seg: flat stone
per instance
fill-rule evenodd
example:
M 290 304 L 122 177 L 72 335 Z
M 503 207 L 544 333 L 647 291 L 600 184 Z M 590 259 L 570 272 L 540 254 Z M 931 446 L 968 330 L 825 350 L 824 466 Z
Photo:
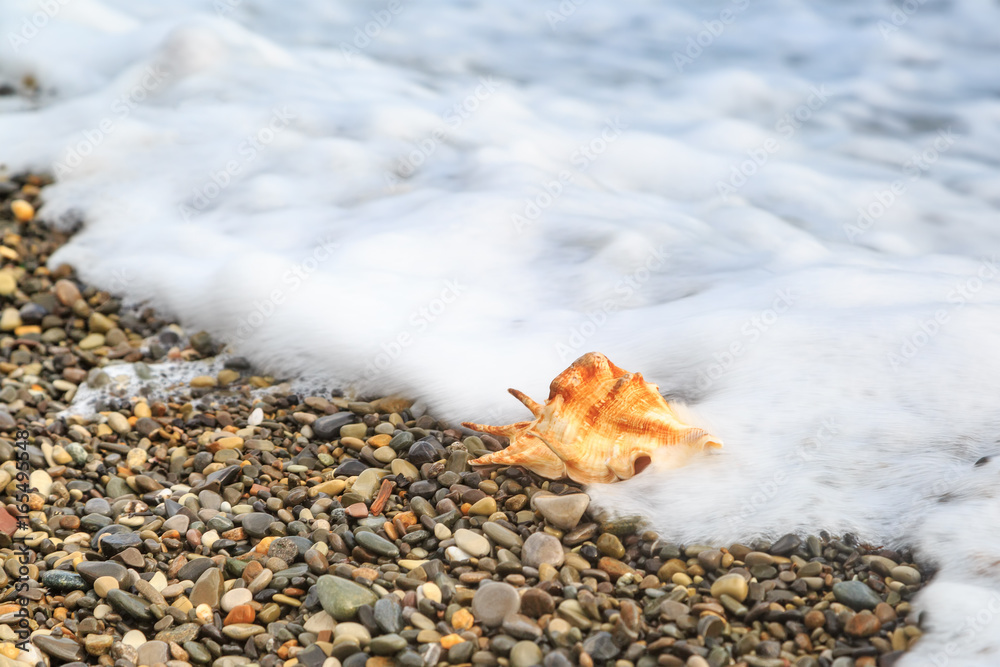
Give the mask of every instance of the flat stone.
M 248 604 L 252 601 L 253 597 L 252 593 L 246 588 L 233 588 L 222 596 L 220 603 L 222 610 L 227 612 L 231 611 L 234 607 Z
M 520 613 L 533 618 L 539 618 L 546 614 L 552 614 L 555 610 L 555 605 L 554 600 L 550 594 L 538 588 L 529 588 L 521 595 L 520 606 Z
M 772 554 L 780 556 L 787 556 L 797 549 L 802 543 L 801 539 L 797 536 L 793 534 L 788 534 L 778 539 L 771 547 L 770 551 Z
M 541 664 L 543 656 L 542 649 L 535 642 L 524 640 L 516 643 L 511 649 L 509 655 L 509 661 L 510 667 L 532 667 Z
M 391 558 L 398 558 L 400 551 L 393 543 L 371 532 L 365 531 L 360 531 L 355 534 L 355 539 L 360 546 L 369 551 L 378 555 Z
M 148 621 L 155 620 L 148 602 L 136 596 L 119 589 L 110 589 L 107 594 L 107 601 L 119 613 L 134 619 Z
M 903 565 L 899 565 L 892 568 L 890 572 L 892 578 L 907 585 L 915 585 L 920 583 L 921 579 L 921 575 L 919 571 L 911 567 Z
M 710 591 L 712 596 L 718 599 L 722 595 L 726 595 L 740 602 L 746 600 L 749 590 L 749 585 L 742 575 L 737 573 L 731 573 L 718 578 L 712 585 Z
M 221 571 L 217 568 L 210 568 L 201 575 L 193 587 L 189 599 L 192 605 L 196 607 L 202 604 L 206 604 L 213 609 L 218 607 L 223 588 L 223 576 Z
M 138 649 L 138 665 L 155 665 L 167 662 L 170 658 L 169 648 L 168 644 L 162 641 L 153 640 L 143 643 Z
M 174 530 L 183 535 L 187 530 L 190 523 L 190 520 L 188 516 L 182 514 L 178 514 L 165 520 L 162 527 L 164 532 Z
M 397 634 L 387 634 L 372 639 L 369 645 L 369 648 L 373 654 L 386 656 L 395 654 L 407 647 L 407 643 L 406 639 Z
M 109 591 L 120 588 L 119 582 L 115 578 L 108 576 L 104 576 L 98 578 L 93 585 L 94 590 L 100 598 L 106 598 Z
M 588 494 L 578 493 L 564 496 L 541 496 L 533 499 L 532 503 L 548 522 L 559 529 L 570 530 L 576 528 L 591 503 Z
M 372 590 L 346 579 L 330 575 L 323 575 L 317 579 L 317 590 L 321 605 L 325 611 L 337 621 L 347 621 L 352 619 L 356 616 L 358 608 L 364 605 L 374 605 L 379 598 Z
M 145 643 L 147 639 L 143 632 L 137 629 L 133 629 L 125 633 L 122 638 L 122 643 L 127 646 L 137 649 Z
M 481 557 L 489 555 L 491 548 L 489 541 L 486 537 L 465 528 L 455 531 L 454 538 L 457 546 L 470 555 L 476 557 Z
M 201 626 L 196 623 L 187 623 L 169 628 L 158 633 L 155 638 L 159 641 L 168 642 L 174 642 L 182 645 L 186 642 L 193 641 L 197 636 Z
M 852 580 L 835 583 L 831 589 L 837 601 L 857 611 L 865 609 L 874 609 L 882 600 L 866 583 L 856 580 Z
M 475 592 L 472 603 L 472 611 L 474 616 L 483 624 L 491 627 L 500 625 L 507 616 L 517 612 L 520 606 L 520 596 L 514 587 L 505 583 L 485 583 Z
M 366 645 L 371 639 L 371 635 L 368 629 L 363 624 L 352 622 L 339 623 L 335 629 L 334 634 L 334 639 L 349 638 L 355 639 L 362 645 Z
M 583 650 L 595 661 L 601 662 L 612 659 L 618 655 L 619 651 L 618 647 L 615 645 L 611 634 L 607 632 L 599 632 L 591 636 L 583 643 Z
M 77 572 L 91 585 L 99 578 L 105 576 L 111 577 L 117 581 L 121 581 L 127 575 L 127 570 L 123 565 L 108 561 L 104 562 L 96 561 L 82 561 L 76 565 Z
M 495 522 L 485 522 L 482 527 L 484 533 L 497 544 L 505 548 L 510 549 L 514 547 L 523 545 L 524 541 L 519 535 Z
M 51 570 L 44 572 L 41 576 L 41 583 L 45 586 L 57 592 L 67 592 L 75 590 L 86 590 L 88 585 L 84 578 L 76 572 L 61 570 Z
M 374 606 L 374 616 L 376 624 L 386 633 L 398 633 L 404 628 L 402 613 L 402 608 L 397 599 L 393 596 L 387 596 L 378 600 Z
M 502 629 L 504 633 L 518 639 L 536 640 L 540 638 L 542 634 L 542 630 L 534 620 L 522 614 L 515 613 L 507 616 L 502 622 Z
M 244 641 L 258 634 L 264 633 L 266 631 L 264 627 L 250 623 L 235 623 L 237 624 L 226 625 L 222 631 L 225 636 L 236 641 Z
M 326 415 L 318 418 L 312 423 L 311 428 L 314 434 L 317 439 L 329 441 L 337 438 L 342 427 L 352 422 L 355 418 L 353 414 L 349 412 L 341 412 L 330 415 Z
M 97 514 L 105 516 L 111 516 L 112 510 L 110 503 L 104 498 L 91 498 L 84 504 L 84 514 Z
M 563 547 L 558 538 L 542 532 L 537 532 L 529 536 L 522 548 L 521 560 L 523 565 L 537 569 L 543 562 L 558 568 L 565 562 L 565 555 Z
M 45 654 L 57 658 L 63 662 L 81 661 L 85 659 L 86 655 L 84 648 L 74 640 L 68 638 L 54 637 L 47 635 L 36 635 L 30 640 L 34 645 Z
M 211 653 L 201 644 L 190 640 L 182 645 L 185 651 L 187 651 L 192 662 L 198 664 L 208 664 L 212 659 Z
M 119 532 L 114 534 L 109 534 L 101 538 L 99 545 L 101 553 L 106 557 L 110 558 L 122 552 L 126 549 L 132 547 L 138 547 L 142 544 L 142 540 L 138 533 L 130 532 Z
M 332 633 L 336 626 L 336 622 L 329 614 L 324 611 L 319 611 L 309 617 L 303 625 L 304 629 L 308 632 L 315 634 L 325 631 L 329 631 Z
M 269 526 L 277 520 L 275 517 L 267 513 L 259 512 L 253 512 L 242 516 L 242 526 L 247 535 L 251 537 L 260 538 L 267 535 Z
M 851 618 L 845 626 L 845 632 L 852 637 L 861 638 L 865 638 L 870 637 L 878 633 L 881 629 L 881 622 L 874 614 L 866 613 L 858 613 Z
M 190 561 L 180 568 L 177 576 L 180 581 L 197 581 L 208 569 L 216 568 L 216 564 L 210 558 L 198 558 Z

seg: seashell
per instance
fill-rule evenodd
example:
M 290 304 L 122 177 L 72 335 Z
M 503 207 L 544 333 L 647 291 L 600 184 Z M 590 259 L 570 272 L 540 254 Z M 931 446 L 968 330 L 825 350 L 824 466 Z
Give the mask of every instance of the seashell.
M 470 461 L 471 465 L 520 465 L 548 479 L 569 478 L 579 483 L 604 483 L 628 479 L 643 470 L 663 448 L 685 446 L 695 450 L 722 446 L 721 441 L 701 429 L 683 424 L 672 407 L 660 394 L 657 386 L 644 380 L 641 374 L 624 371 L 613 364 L 603 354 L 591 352 L 582 356 L 551 382 L 549 399 L 542 406 L 518 390 L 509 389 L 534 415 L 535 419 L 504 426 L 491 426 L 465 422 L 464 426 L 477 431 L 506 436 L 511 441 L 507 448 Z

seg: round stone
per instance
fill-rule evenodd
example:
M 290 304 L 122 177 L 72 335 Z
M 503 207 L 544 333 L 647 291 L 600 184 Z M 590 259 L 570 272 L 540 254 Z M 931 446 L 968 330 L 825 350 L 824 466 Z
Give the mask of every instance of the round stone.
M 224 594 L 221 600 L 220 605 L 223 610 L 227 612 L 240 605 L 247 605 L 252 601 L 253 597 L 252 593 L 246 588 L 234 588 Z
M 122 639 L 122 643 L 126 645 L 131 646 L 137 649 L 144 644 L 147 640 L 144 634 L 138 630 L 131 630 L 126 632 Z
M 722 595 L 727 595 L 741 602 L 745 601 L 749 592 L 749 587 L 745 578 L 741 575 L 737 573 L 723 575 L 713 583 L 710 590 L 712 596 L 718 599 Z
M 881 623 L 876 615 L 865 612 L 856 614 L 847 623 L 845 627 L 845 632 L 852 637 L 861 638 L 870 637 L 878 633 L 881 629 Z
M 531 667 L 541 664 L 543 656 L 541 648 L 533 641 L 524 640 L 516 643 L 510 651 L 509 658 L 510 667 Z
M 498 626 L 509 615 L 517 612 L 520 606 L 520 596 L 514 587 L 505 583 L 485 583 L 475 593 L 472 603 L 472 611 L 475 617 L 483 624 L 489 626 Z
M 101 576 L 93 583 L 94 590 L 100 598 L 106 598 L 110 590 L 120 588 L 118 580 L 110 576 Z
M 543 562 L 555 567 L 559 567 L 565 562 L 565 556 L 562 544 L 556 537 L 542 532 L 536 532 L 525 540 L 522 550 L 522 562 L 524 566 L 538 568 Z

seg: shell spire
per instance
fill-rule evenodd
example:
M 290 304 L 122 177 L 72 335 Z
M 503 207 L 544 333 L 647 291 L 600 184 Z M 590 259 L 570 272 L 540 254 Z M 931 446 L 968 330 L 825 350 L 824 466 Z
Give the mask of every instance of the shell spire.
M 645 381 L 641 374 L 628 372 L 616 366 L 600 353 L 592 352 L 582 356 L 552 381 L 548 399 L 543 406 L 515 388 L 508 391 L 531 411 L 535 419 L 502 426 L 493 426 L 464 422 L 463 426 L 478 431 L 507 437 L 511 441 L 507 448 L 470 461 L 471 465 L 520 465 L 546 478 L 555 479 L 566 477 L 580 483 L 612 482 L 631 478 L 648 466 L 660 448 L 682 446 L 699 450 L 708 447 L 722 447 L 721 441 L 703 430 L 683 423 L 670 405 L 660 394 L 656 385 Z

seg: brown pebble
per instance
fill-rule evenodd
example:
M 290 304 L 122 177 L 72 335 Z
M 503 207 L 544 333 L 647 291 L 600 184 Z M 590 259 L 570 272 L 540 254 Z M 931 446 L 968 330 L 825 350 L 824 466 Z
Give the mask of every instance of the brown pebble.
M 818 628 L 823 627 L 825 623 L 825 615 L 820 611 L 812 610 L 805 615 L 804 620 L 806 627 L 811 630 Z
M 878 633 L 881 629 L 881 623 L 875 615 L 870 613 L 858 613 L 849 620 L 845 627 L 845 632 L 852 637 L 862 638 L 869 637 Z

